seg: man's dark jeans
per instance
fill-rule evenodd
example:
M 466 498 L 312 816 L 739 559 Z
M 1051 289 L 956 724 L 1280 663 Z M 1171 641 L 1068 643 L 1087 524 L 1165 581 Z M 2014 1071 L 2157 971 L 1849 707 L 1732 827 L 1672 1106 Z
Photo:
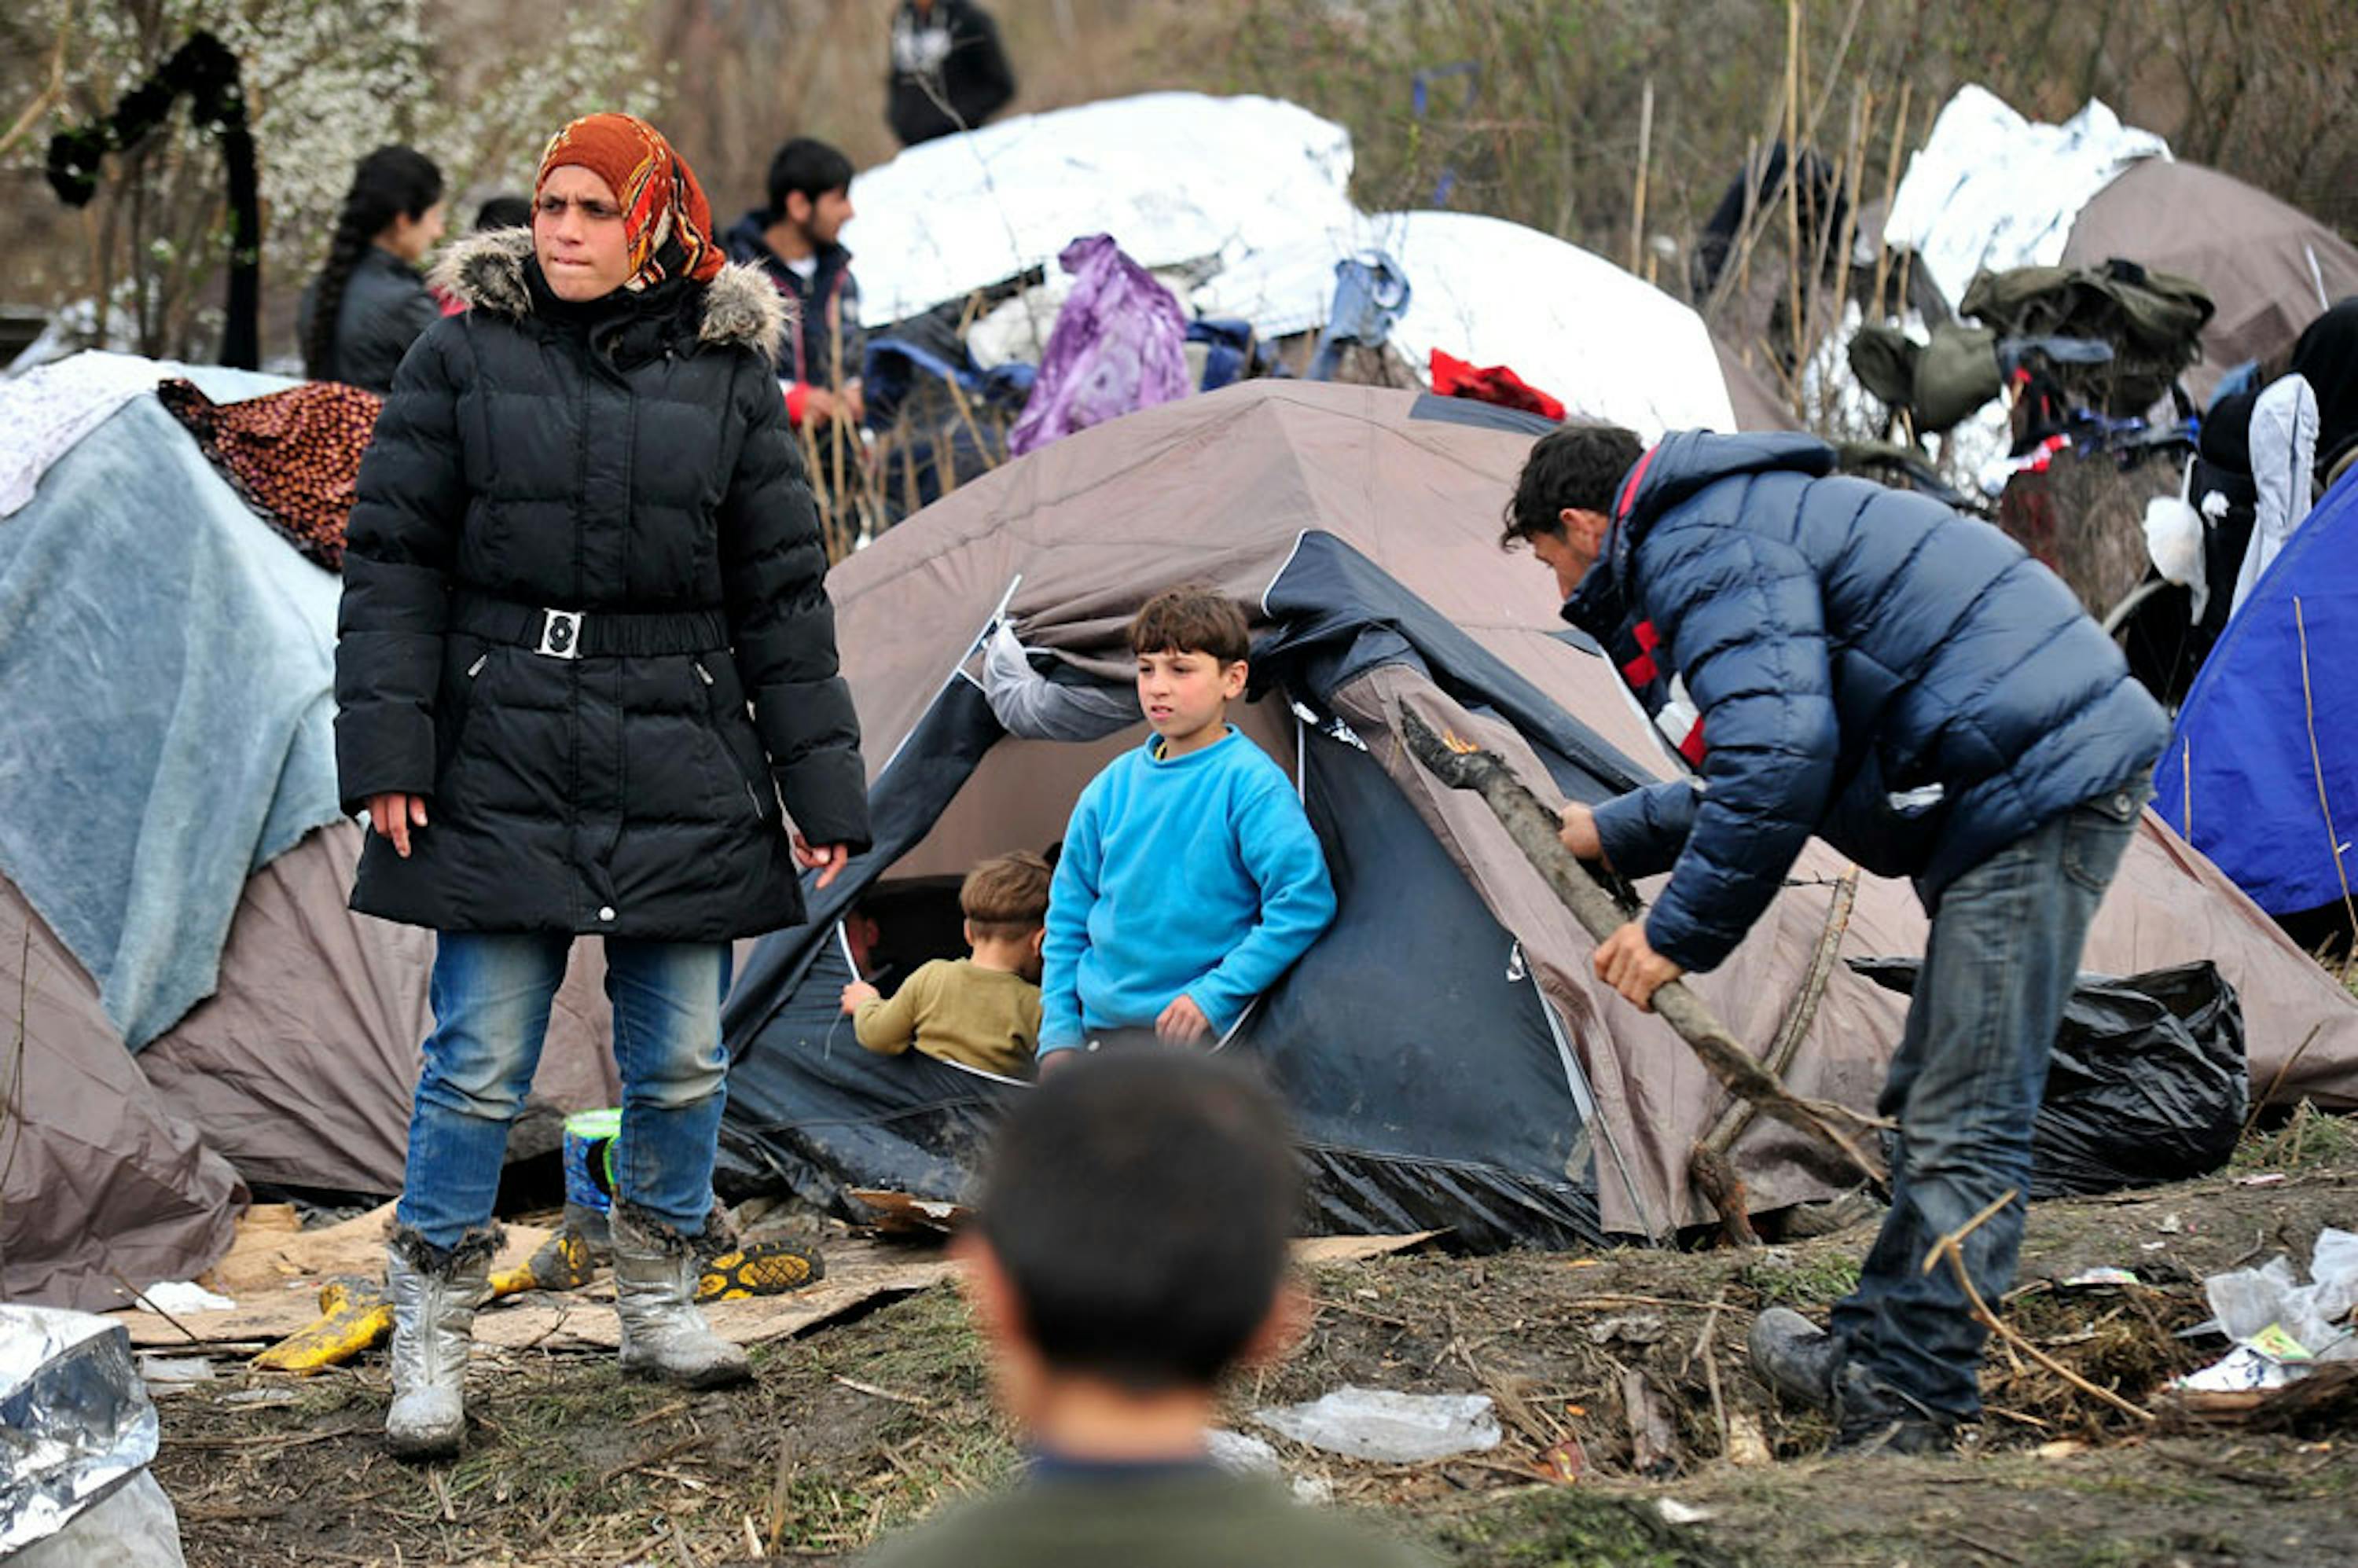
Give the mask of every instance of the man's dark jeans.
M 1978 1371 L 1985 1338 L 1946 1260 L 1927 1273 L 1921 1268 L 1931 1249 L 2011 1188 L 2017 1196 L 1969 1237 L 1962 1248 L 1967 1271 L 1985 1301 L 1994 1304 L 2013 1281 L 2029 1184 L 2033 1120 L 2042 1095 L 2051 1045 L 2076 975 L 2086 930 L 2131 837 L 2147 791 L 2140 783 L 2094 798 L 2005 848 L 1952 881 L 1942 894 L 1903 1036 L 1877 1108 L 1900 1125 L 1893 1163 L 1893 1203 L 1854 1292 L 1833 1310 L 1833 1329 L 1845 1340 L 1848 1360 L 1874 1381 L 1943 1421 L 1979 1417 Z

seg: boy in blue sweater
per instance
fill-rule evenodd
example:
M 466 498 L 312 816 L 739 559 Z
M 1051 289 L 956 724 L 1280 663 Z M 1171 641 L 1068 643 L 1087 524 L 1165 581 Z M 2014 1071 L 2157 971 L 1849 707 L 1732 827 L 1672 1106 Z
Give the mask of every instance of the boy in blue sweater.
M 1285 773 L 1226 720 L 1226 707 L 1245 690 L 1249 629 L 1240 606 L 1206 588 L 1180 588 L 1150 600 L 1130 626 L 1140 701 L 1153 738 L 1106 768 L 1082 793 L 1068 827 L 1046 916 L 1039 1058 L 1043 1074 L 1072 1059 L 1068 1053 L 1127 1035 L 1181 1044 L 1219 1039 L 1331 922 L 1336 904 L 1321 848 Z

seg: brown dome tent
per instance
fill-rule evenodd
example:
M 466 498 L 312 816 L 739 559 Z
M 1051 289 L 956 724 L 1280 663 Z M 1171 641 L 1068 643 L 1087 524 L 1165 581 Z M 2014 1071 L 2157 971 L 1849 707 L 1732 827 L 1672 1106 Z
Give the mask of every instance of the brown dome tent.
M 1562 624 L 1547 572 L 1497 546 L 1499 514 L 1535 428 L 1497 410 L 1393 390 L 1262 380 L 1136 414 L 1072 437 L 960 489 L 838 566 L 828 580 L 868 752 L 879 846 L 815 903 L 812 925 L 764 939 L 732 999 L 727 1027 L 735 1061 L 724 1145 L 735 1171 L 798 1186 L 952 1184 L 970 1152 L 987 1086 L 939 1065 L 893 1057 L 892 1089 L 839 1025 L 833 997 L 847 973 L 836 922 L 846 911 L 952 877 L 979 856 L 1052 842 L 1081 784 L 1140 728 L 1086 743 L 1014 737 L 996 714 L 974 649 L 1003 615 L 1055 686 L 1122 689 L 1126 620 L 1153 592 L 1207 579 L 1256 608 L 1258 696 L 1238 719 L 1294 776 L 1336 871 L 1342 914 L 1229 1045 L 1262 1059 L 1294 1105 L 1325 1225 L 1336 1229 L 1448 1223 L 1476 1245 L 1666 1233 L 1711 1215 L 1687 1181 L 1687 1152 L 1727 1105 L 1718 1086 L 1657 1018 L 1628 1009 L 1592 978 L 1591 945 L 1477 800 L 1440 787 L 1397 740 L 1404 709 L 1504 752 L 1543 794 L 1593 799 L 1667 770 L 1651 731 L 1594 646 Z M 2312 1030 L 2317 1037 L 2275 1092 L 2358 1107 L 2358 1006 L 2209 865 L 2148 816 L 2090 944 L 2089 967 L 2120 974 L 2209 957 L 2242 991 L 2255 1080 L 2269 1084 Z M 1753 935 L 1698 988 L 1740 1038 L 1765 1045 L 1797 1002 L 1846 866 L 1814 843 Z M 1788 1076 L 1797 1092 L 1869 1108 L 1899 1033 L 1899 1000 L 1836 965 Z M 1759 1120 L 1734 1148 L 1756 1209 L 1823 1197 L 1837 1186 L 1780 1126 Z M 1926 923 L 1905 885 L 1862 877 L 1842 956 L 1920 954 Z
M 2335 300 L 2358 293 L 2358 249 L 2318 220 L 2240 180 L 2200 165 L 2150 157 L 2134 164 L 2087 202 L 2075 219 L 2060 262 L 2065 267 L 2097 266 L 2112 256 L 2130 259 L 2149 269 L 2192 278 L 2209 293 L 2217 309 L 2202 333 L 2203 360 L 2183 378 L 2200 403 L 2229 368 L 2288 348 L 2304 327 Z

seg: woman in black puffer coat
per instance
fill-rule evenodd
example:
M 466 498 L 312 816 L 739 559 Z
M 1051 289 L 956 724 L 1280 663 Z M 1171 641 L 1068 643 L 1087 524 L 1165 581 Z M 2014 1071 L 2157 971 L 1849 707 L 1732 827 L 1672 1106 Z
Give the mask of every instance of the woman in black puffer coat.
M 308 377 L 336 380 L 381 395 L 387 393 L 406 351 L 442 312 L 416 268 L 444 231 L 443 176 L 431 159 L 409 146 L 381 146 L 361 160 L 342 202 L 328 258 L 302 294 L 297 313 L 297 332 Z
M 408 1458 L 453 1453 L 463 1431 L 460 1379 L 496 1233 L 490 1225 L 508 1127 L 521 1108 L 573 938 L 603 935 L 624 1100 L 612 1230 L 624 1367 L 703 1387 L 748 1376 L 742 1353 L 708 1333 L 692 1303 L 725 1083 L 719 1020 L 732 940 L 800 920 L 797 863 L 827 881 L 870 839 L 857 722 L 837 662 L 820 535 L 769 354 L 780 337 L 780 296 L 758 272 L 723 265 L 694 175 L 651 125 L 604 114 L 568 124 L 543 156 L 532 228 L 476 236 L 445 260 L 438 279 L 471 308 L 429 328 L 404 360 L 361 471 L 350 530 L 337 660 L 339 768 L 345 802 L 372 816 L 353 907 L 438 932 L 433 1007 L 387 1268 L 396 1307 L 391 1445 Z

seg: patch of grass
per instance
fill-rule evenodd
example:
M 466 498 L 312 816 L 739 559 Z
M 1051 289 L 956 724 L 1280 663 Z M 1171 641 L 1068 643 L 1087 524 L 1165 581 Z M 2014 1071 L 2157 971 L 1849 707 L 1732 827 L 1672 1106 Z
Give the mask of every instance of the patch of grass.
M 1467 1563 L 1542 1565 L 1548 1568 L 1745 1568 L 1746 1559 L 1729 1555 L 1692 1533 L 1692 1527 L 1671 1527 L 1648 1503 L 1569 1487 L 1519 1495 L 1444 1525 L 1427 1539 L 1449 1561 Z
M 1855 1254 L 1828 1250 L 1810 1255 L 1772 1250 L 1744 1268 L 1742 1282 L 1761 1293 L 1765 1304 L 1781 1304 L 1801 1309 L 1827 1306 L 1850 1293 L 1858 1284 L 1861 1262 Z
M 2256 1129 L 2241 1141 L 2229 1162 L 2232 1171 L 2296 1171 L 2346 1168 L 2358 1162 L 2358 1120 L 2320 1111 L 2310 1099 L 2304 1098 L 2282 1124 L 2272 1130 Z

